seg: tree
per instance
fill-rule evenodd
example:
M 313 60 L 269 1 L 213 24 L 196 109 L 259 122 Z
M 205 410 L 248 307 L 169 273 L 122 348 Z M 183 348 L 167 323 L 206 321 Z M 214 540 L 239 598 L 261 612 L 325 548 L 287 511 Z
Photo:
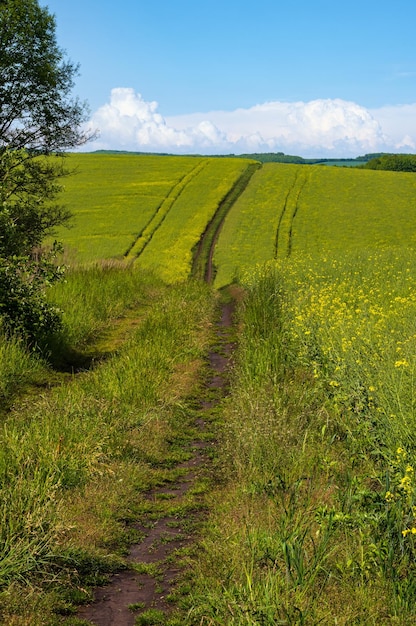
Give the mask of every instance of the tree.
M 90 137 L 81 129 L 86 117 L 86 105 L 70 96 L 79 67 L 68 60 L 56 41 L 56 26 L 54 17 L 35 0 L 0 0 L 0 320 L 7 331 L 18 331 L 33 342 L 41 340 L 43 335 L 59 325 L 59 314 L 45 302 L 44 292 L 46 285 L 60 277 L 62 271 L 54 265 L 56 247 L 46 254 L 38 251 L 56 226 L 64 224 L 71 214 L 57 202 L 61 177 L 67 174 L 64 163 L 65 152 L 84 143 Z
M 369 169 L 373 169 L 407 172 L 416 172 L 416 155 L 412 154 L 384 154 L 370 160 L 362 167 Z

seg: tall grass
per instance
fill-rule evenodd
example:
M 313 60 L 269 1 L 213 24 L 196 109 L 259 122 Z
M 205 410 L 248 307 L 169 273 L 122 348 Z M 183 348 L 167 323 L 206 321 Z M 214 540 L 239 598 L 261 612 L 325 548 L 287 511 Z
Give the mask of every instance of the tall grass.
M 148 294 L 153 288 L 156 293 L 160 284 L 155 277 L 145 272 L 136 271 L 134 266 L 115 261 L 106 261 L 93 264 L 86 267 L 79 266 L 69 269 L 63 282 L 57 283 L 48 291 L 48 296 L 61 310 L 63 314 L 63 340 L 73 347 L 81 347 L 102 333 L 111 321 L 127 314 L 130 309 L 135 308 L 147 302 Z
M 0 407 L 7 404 L 19 390 L 30 384 L 40 383 L 45 380 L 47 373 L 47 365 L 34 353 L 29 351 L 23 341 L 16 337 L 7 337 L 0 334 Z
M 100 293 L 100 301 L 92 307 L 98 321 L 92 326 L 95 333 L 104 319 L 119 315 L 128 307 L 136 306 L 135 324 L 130 330 L 130 337 L 113 357 L 82 374 L 40 395 L 29 395 L 17 402 L 0 427 L 0 538 L 4 548 L 0 566 L 0 583 L 2 587 L 43 575 L 52 576 L 53 568 L 68 545 L 77 546 L 83 540 L 67 515 L 63 502 L 71 502 L 73 493 L 81 494 L 88 486 L 100 481 L 112 484 L 115 491 L 132 481 L 132 491 L 138 465 L 147 463 L 152 456 L 162 457 L 167 454 L 163 436 L 170 437 L 169 426 L 161 427 L 171 412 L 182 411 L 189 386 L 177 373 L 187 365 L 194 371 L 206 347 L 208 322 L 212 312 L 212 296 L 207 286 L 190 283 L 169 290 L 148 283 L 146 278 L 119 268 L 78 272 L 68 278 L 69 294 L 65 294 L 65 285 L 60 286 L 62 299 L 71 298 L 71 313 L 78 321 L 92 313 L 87 310 Z M 83 342 L 92 334 L 85 323 L 81 332 L 68 331 L 73 340 Z M 153 440 L 159 441 L 159 450 L 154 449 Z M 84 294 L 83 298 L 74 295 L 78 289 Z M 71 567 L 76 570 L 76 558 Z
M 414 408 L 414 281 L 416 256 L 413 251 L 376 253 L 372 250 L 336 259 L 292 259 L 245 276 L 247 296 L 242 313 L 243 331 L 238 351 L 230 400 L 226 403 L 220 453 L 223 483 L 214 496 L 216 506 L 202 544 L 190 622 L 209 624 L 339 624 L 414 623 L 415 615 L 413 599 L 416 588 L 415 545 L 416 526 Z

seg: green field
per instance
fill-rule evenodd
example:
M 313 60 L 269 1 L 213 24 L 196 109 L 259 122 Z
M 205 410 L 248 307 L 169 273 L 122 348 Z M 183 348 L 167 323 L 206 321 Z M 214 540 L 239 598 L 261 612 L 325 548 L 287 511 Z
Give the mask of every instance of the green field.
M 69 268 L 65 280 L 50 288 L 48 298 L 63 310 L 63 327 L 51 340 L 49 351 L 39 356 L 17 337 L 0 336 L 0 537 L 4 545 L 0 566 L 0 624 L 19 626 L 87 626 L 75 616 L 77 605 L 89 601 L 94 587 L 103 583 L 109 573 L 125 569 L 128 545 L 142 539 L 142 531 L 166 515 L 173 527 L 180 519 L 188 536 L 198 527 L 196 545 L 178 550 L 174 557 L 186 568 L 169 600 L 172 610 L 165 615 L 133 604 L 138 623 L 172 626 L 379 625 L 416 624 L 416 178 L 410 173 L 272 163 L 260 166 L 248 159 L 88 154 L 67 157 L 77 173 L 66 181 L 61 197 L 74 214 L 74 228 L 60 231 Z M 207 462 L 189 493 L 179 504 L 171 493 L 177 480 L 187 480 L 190 445 L 199 450 L 203 440 L 208 444 Z M 235 347 L 221 403 L 213 407 L 210 363 Z M 229 338 L 215 328 L 229 300 L 237 303 Z M 195 278 L 207 274 L 194 266 L 208 266 L 213 256 L 214 284 Z M 194 425 L 200 406 L 209 407 L 203 433 Z M 154 569 L 156 587 L 162 588 L 164 561 Z M 148 498 L 154 487 L 162 488 L 158 498 Z M 197 246 L 208 233 L 206 247 Z
M 250 162 L 244 159 L 221 159 L 197 157 L 166 157 L 135 155 L 87 155 L 70 155 L 67 161 L 76 174 L 66 179 L 62 199 L 74 215 L 70 229 L 62 229 L 56 234 L 64 243 L 67 259 L 73 264 L 112 258 L 134 260 L 139 267 L 156 271 L 168 282 L 185 279 L 190 273 L 195 247 L 221 202 Z M 407 245 L 413 247 L 416 242 L 416 181 L 411 173 L 403 173 L 270 163 L 262 166 L 255 174 L 228 214 L 215 250 L 214 263 L 217 272 L 216 287 L 228 284 L 248 268 L 274 258 L 282 258 L 299 253 L 334 252 L 372 246 L 383 247 Z
M 221 286 L 232 281 L 235 276 L 258 263 L 275 258 L 285 258 L 293 254 L 330 254 L 353 249 L 357 250 L 367 247 L 416 246 L 416 180 L 411 173 L 376 172 L 372 171 L 278 164 L 267 164 L 255 174 L 250 185 L 231 210 L 220 237 L 215 253 L 214 261 L 218 269 L 216 285 Z
M 190 273 L 192 261 L 192 252 L 221 202 L 247 167 L 249 161 L 240 159 L 210 159 L 199 157 L 159 157 L 136 155 L 89 155 L 70 155 L 67 160 L 69 168 L 75 170 L 75 175 L 66 179 L 61 199 L 73 213 L 71 228 L 59 230 L 56 235 L 64 243 L 65 257 L 71 263 L 86 263 L 104 259 L 114 259 L 138 260 L 137 264 L 146 269 L 151 268 L 159 271 L 169 283 L 186 278 Z
M 171 191 L 197 164 L 200 160 L 192 158 L 167 158 L 162 169 L 160 167 L 160 158 L 151 156 L 143 158 L 129 155 L 114 155 L 74 154 L 67 157 L 68 168 L 74 171 L 74 175 L 65 179 L 62 201 L 75 214 L 70 230 L 64 229 L 58 231 L 57 236 L 64 241 L 67 255 L 78 262 L 83 262 L 114 257 L 120 258 L 129 250 L 138 235 Z

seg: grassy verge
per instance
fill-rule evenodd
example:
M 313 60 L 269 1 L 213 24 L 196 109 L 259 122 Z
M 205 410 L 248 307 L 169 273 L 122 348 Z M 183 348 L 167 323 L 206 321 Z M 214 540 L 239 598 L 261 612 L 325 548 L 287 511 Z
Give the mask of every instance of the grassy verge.
M 416 580 L 415 558 L 414 401 L 414 254 L 386 252 L 375 257 L 371 251 L 338 260 L 293 260 L 246 278 L 247 296 L 242 312 L 242 331 L 231 396 L 225 408 L 220 455 L 221 483 L 213 498 L 215 509 L 208 524 L 195 567 L 197 575 L 189 617 L 191 624 L 362 624 L 412 624 L 415 620 L 414 596 Z
M 129 329 L 129 338 L 105 361 L 40 395 L 23 398 L 10 410 L 0 430 L 0 533 L 3 549 L 0 565 L 0 622 L 6 624 L 56 625 L 74 610 L 74 602 L 89 600 L 88 586 L 101 582 L 109 571 L 122 566 L 125 549 L 137 533 L 130 522 L 149 510 L 143 493 L 153 485 L 172 480 L 177 462 L 190 454 L 182 444 L 189 436 L 192 402 L 209 339 L 213 302 L 212 294 L 206 286 L 191 283 L 169 288 L 140 281 L 138 277 L 114 269 L 108 272 L 95 270 L 88 276 L 89 289 L 82 288 L 85 299 L 71 298 L 72 307 L 79 307 L 77 319 L 82 320 L 89 306 L 89 292 L 100 289 L 100 311 L 107 303 L 109 320 L 121 314 L 123 309 L 114 310 L 114 288 L 122 282 L 130 299 L 125 300 L 124 307 L 136 306 L 136 324 Z M 67 332 L 84 346 L 87 337 L 95 336 L 99 326 L 93 326 L 93 332 Z

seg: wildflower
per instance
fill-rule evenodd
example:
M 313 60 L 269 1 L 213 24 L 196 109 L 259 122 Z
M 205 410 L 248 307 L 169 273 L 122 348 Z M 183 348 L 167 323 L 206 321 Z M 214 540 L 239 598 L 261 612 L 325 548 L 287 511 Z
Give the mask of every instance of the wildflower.
M 400 479 L 399 487 L 406 495 L 410 496 L 412 492 L 412 487 L 413 469 L 410 465 L 408 467 L 405 474 L 401 480 Z
M 409 367 L 410 364 L 409 363 L 406 359 L 402 359 L 395 362 L 394 367 L 397 368 L 405 367 Z
M 385 495 L 385 499 L 387 502 L 391 502 L 394 501 L 395 498 L 393 493 L 389 491 L 387 491 Z

